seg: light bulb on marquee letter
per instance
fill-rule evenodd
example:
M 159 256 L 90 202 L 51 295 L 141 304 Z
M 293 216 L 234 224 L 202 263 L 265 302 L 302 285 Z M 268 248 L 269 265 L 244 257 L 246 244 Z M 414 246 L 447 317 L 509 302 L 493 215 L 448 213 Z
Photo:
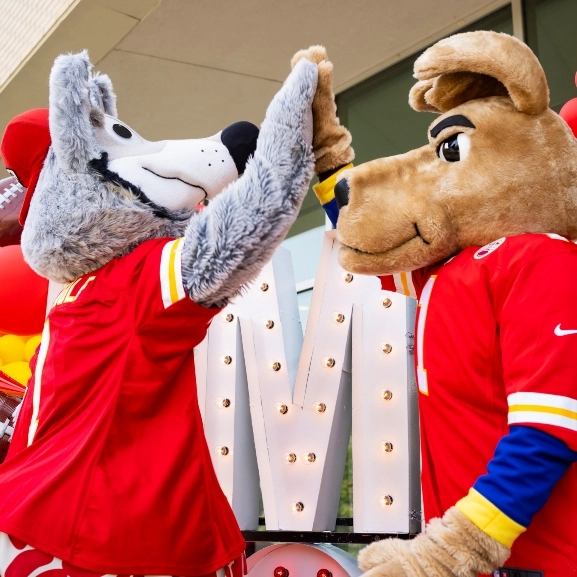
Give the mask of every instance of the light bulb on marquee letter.
M 392 301 L 389 297 L 383 299 L 382 304 L 385 308 L 387 308 L 391 307 L 392 303 Z
M 304 504 L 301 502 L 296 502 L 292 507 L 295 512 L 302 512 L 304 509 Z
M 220 359 L 222 363 L 226 365 L 230 365 L 231 364 L 233 360 L 231 356 L 229 355 L 225 355 L 220 358 Z
M 386 441 L 382 441 L 378 446 L 378 450 L 382 453 L 389 453 L 393 451 L 393 444 L 390 442 Z
M 333 368 L 335 366 L 336 362 L 334 358 L 326 356 L 322 360 L 323 364 L 329 368 Z
M 220 398 L 218 399 L 217 399 L 216 403 L 219 408 L 226 408 L 230 407 L 231 403 L 230 399 L 226 398 Z
M 230 451 L 229 451 L 228 447 L 224 446 L 222 446 L 217 448 L 217 454 L 221 455 L 222 456 L 226 456 L 228 455 Z
M 277 361 L 271 360 L 268 361 L 268 366 L 271 370 L 276 372 L 280 370 L 281 368 L 281 363 Z
M 287 405 L 279 403 L 275 405 L 275 406 L 277 410 L 281 415 L 284 415 L 289 412 L 288 411 L 289 409 Z
M 326 356 L 328 357 L 323 357 L 322 361 L 327 367 L 331 368 L 335 366 L 336 362 L 334 358 L 330 357 Z
M 285 461 L 290 464 L 291 464 L 295 463 L 297 459 L 297 455 L 294 453 L 286 453 L 284 456 Z
M 393 504 L 393 497 L 390 495 L 381 495 L 379 498 L 379 504 L 382 506 L 389 506 Z
M 345 321 L 345 315 L 341 313 L 335 312 L 332 314 L 332 318 L 334 322 L 341 324 Z
M 314 407 L 317 412 L 320 413 L 324 413 L 326 410 L 326 404 L 321 402 L 317 403 L 315 403 Z
M 386 390 L 384 389 L 380 391 L 380 395 L 384 401 L 389 401 L 393 398 L 393 394 L 390 390 Z
M 386 354 L 390 354 L 392 351 L 392 345 L 391 345 L 388 343 L 381 343 L 380 347 L 381 347 L 382 352 Z

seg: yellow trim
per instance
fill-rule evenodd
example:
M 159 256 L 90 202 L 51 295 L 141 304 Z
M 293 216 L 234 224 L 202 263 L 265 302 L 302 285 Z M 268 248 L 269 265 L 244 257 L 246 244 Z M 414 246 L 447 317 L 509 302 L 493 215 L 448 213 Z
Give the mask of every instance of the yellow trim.
M 505 546 L 510 548 L 518 536 L 527 529 L 516 522 L 501 511 L 487 499 L 473 488 L 471 488 L 467 496 L 456 503 L 457 509 L 473 522 L 476 526 L 489 536 Z
M 353 164 L 349 162 L 349 164 L 340 169 L 324 181 L 320 182 L 313 186 L 313 190 L 322 205 L 326 204 L 335 198 L 334 191 L 337 181 L 338 176 L 344 171 L 353 168 Z
M 577 412 L 566 409 L 561 408 L 538 405 L 513 405 L 509 407 L 509 412 L 538 412 L 554 414 L 561 415 L 567 417 L 571 419 L 577 420 Z
M 412 295 L 410 295 L 410 290 L 408 285 L 407 274 L 406 272 L 401 272 L 400 275 L 400 279 L 403 287 L 404 295 L 408 297 Z
M 181 239 L 174 241 L 174 242 L 169 255 L 168 270 L 169 283 L 170 299 L 173 304 L 179 301 L 175 269 L 175 263 L 176 255 Z

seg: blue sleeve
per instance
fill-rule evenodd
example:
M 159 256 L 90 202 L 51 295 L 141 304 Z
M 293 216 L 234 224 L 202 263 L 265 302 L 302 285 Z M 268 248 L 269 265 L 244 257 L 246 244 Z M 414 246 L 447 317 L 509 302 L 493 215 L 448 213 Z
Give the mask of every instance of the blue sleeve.
M 488 465 L 488 472 L 476 481 L 468 496 L 457 503 L 457 508 L 479 527 L 496 540 L 510 547 L 515 539 L 527 528 L 535 514 L 544 506 L 556 484 L 572 464 L 577 461 L 577 452 L 572 450 L 561 440 L 540 430 L 528 426 L 515 425 L 510 428 L 510 433 L 501 439 L 496 448 L 494 457 Z
M 352 168 L 353 167 L 352 163 L 340 168 L 327 178 L 314 185 L 313 189 L 326 214 L 334 227 L 336 227 L 339 211 L 335 198 L 334 189 L 340 174 L 344 171 Z
M 339 212 L 339 208 L 334 197 L 332 200 L 322 206 L 326 213 L 334 228 L 336 228 Z

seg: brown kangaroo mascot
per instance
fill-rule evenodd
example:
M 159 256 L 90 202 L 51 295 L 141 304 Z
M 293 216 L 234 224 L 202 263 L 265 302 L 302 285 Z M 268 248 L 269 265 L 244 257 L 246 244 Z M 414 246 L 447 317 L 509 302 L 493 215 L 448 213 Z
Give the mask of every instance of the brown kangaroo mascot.
M 508 35 L 482 31 L 455 35 L 432 46 L 414 63 L 417 81 L 408 98 L 413 109 L 441 114 L 428 129 L 429 144 L 398 156 L 378 159 L 351 169 L 350 134 L 334 134 L 349 153 L 341 164 L 326 167 L 315 190 L 330 216 L 337 217 L 341 265 L 350 272 L 381 276 L 382 287 L 419 299 L 415 357 L 420 407 L 423 495 L 427 529 L 412 541 L 389 540 L 373 543 L 358 555 L 365 577 L 471 577 L 481 574 L 559 577 L 577 574 L 577 271 L 577 177 L 577 141 L 564 121 L 550 109 L 547 81 L 538 60 L 525 44 Z M 316 93 L 315 137 L 333 129 L 319 110 L 334 110 L 332 95 Z

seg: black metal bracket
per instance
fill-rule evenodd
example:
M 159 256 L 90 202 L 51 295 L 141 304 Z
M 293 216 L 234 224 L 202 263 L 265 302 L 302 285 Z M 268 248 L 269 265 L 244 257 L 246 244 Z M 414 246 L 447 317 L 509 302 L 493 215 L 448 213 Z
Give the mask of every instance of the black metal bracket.
M 417 534 L 398 534 L 376 533 L 356 533 L 325 531 L 320 532 L 314 531 L 309 532 L 285 531 L 241 531 L 246 542 L 252 542 L 296 543 L 298 542 L 309 543 L 359 544 L 366 544 L 383 539 L 394 538 L 404 539 L 405 540 L 414 538 Z
M 417 534 L 410 533 L 406 534 L 374 533 L 362 533 L 331 531 L 289 531 L 277 530 L 273 531 L 265 530 L 248 530 L 242 532 L 245 541 L 250 542 L 301 543 L 323 543 L 346 544 L 366 544 L 383 539 L 396 538 L 406 540 L 414 538 Z M 337 518 L 336 522 L 336 526 L 343 527 L 352 527 L 353 523 L 352 518 Z M 265 518 L 259 517 L 259 526 L 265 526 Z

